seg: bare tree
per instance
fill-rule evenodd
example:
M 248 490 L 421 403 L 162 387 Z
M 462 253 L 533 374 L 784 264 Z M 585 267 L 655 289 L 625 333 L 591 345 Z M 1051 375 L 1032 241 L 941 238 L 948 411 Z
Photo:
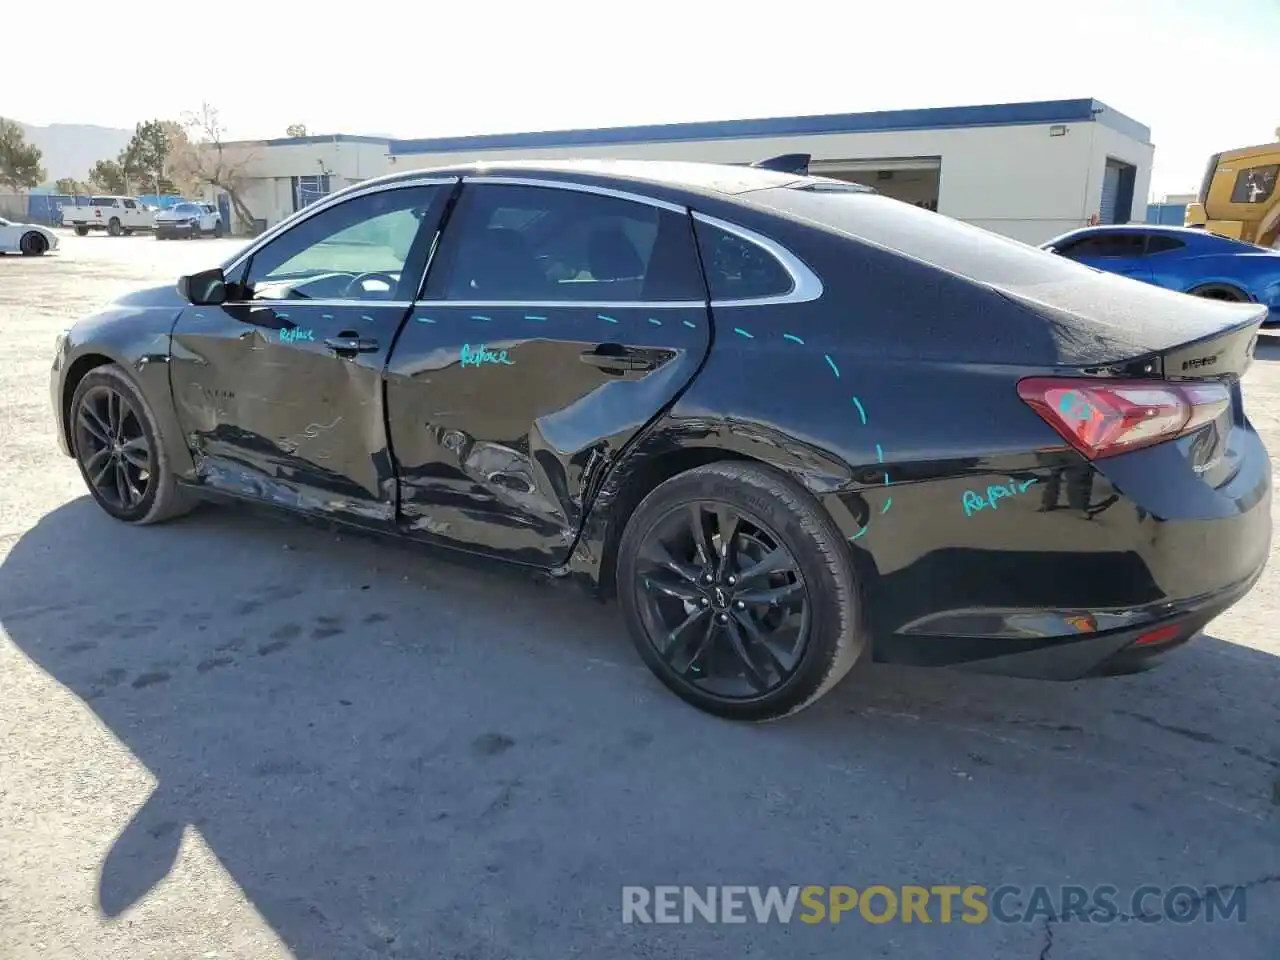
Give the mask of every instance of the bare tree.
M 175 181 L 185 174 L 201 184 L 207 184 L 227 193 L 236 217 L 244 229 L 252 229 L 254 216 L 242 198 L 246 167 L 256 159 L 252 149 L 242 144 L 227 142 L 218 109 L 205 102 L 199 111 L 186 113 L 182 119 L 182 125 L 188 133 L 190 143 L 170 159 Z

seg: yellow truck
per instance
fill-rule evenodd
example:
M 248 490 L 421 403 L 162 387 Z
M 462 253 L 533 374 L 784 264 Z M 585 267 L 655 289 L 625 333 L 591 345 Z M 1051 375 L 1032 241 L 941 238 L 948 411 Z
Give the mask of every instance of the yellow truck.
M 1209 161 L 1195 202 L 1187 206 L 1185 226 L 1202 228 L 1216 234 L 1266 247 L 1280 246 L 1280 194 L 1277 190 L 1277 180 L 1280 173 L 1280 128 L 1275 142 L 1238 148 L 1214 154 Z

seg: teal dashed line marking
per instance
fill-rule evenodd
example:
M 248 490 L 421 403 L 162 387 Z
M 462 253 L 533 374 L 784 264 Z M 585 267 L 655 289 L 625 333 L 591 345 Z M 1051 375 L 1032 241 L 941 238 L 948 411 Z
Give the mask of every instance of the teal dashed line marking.
M 753 335 L 746 331 L 741 328 L 734 328 L 734 332 L 742 336 L 750 339 L 754 339 Z
M 890 508 L 892 504 L 892 497 L 887 498 L 885 503 L 880 511 L 881 515 L 887 512 Z
M 329 314 L 322 314 L 322 319 L 331 320 L 333 319 L 333 315 Z
M 788 333 L 783 335 L 784 339 L 789 340 L 801 345 L 804 345 L 804 341 L 799 337 Z
M 682 320 L 683 324 L 687 327 L 692 329 L 696 329 L 696 324 L 688 320 Z
M 434 324 L 437 322 L 435 320 L 427 317 L 421 316 L 416 317 L 417 322 L 430 324 Z
M 471 318 L 473 321 L 490 322 L 491 318 L 487 316 L 479 315 L 472 315 Z
M 837 378 L 840 378 L 840 373 L 836 364 L 829 355 L 824 355 L 825 359 Z
M 884 481 L 884 485 L 886 486 L 890 485 L 890 480 L 887 472 L 883 474 Z
M 854 541 L 862 537 L 866 533 L 868 529 L 868 525 L 864 525 L 855 535 L 849 538 L 850 542 Z
M 288 319 L 290 315 L 284 312 L 277 312 L 277 316 L 283 319 Z
M 877 458 L 877 462 L 882 463 L 884 462 L 883 452 L 880 444 L 876 444 L 875 446 Z
M 858 411 L 862 425 L 867 425 L 867 419 L 865 411 L 858 397 L 855 396 L 851 398 Z
M 373 318 L 367 315 L 361 315 L 360 319 L 370 323 L 374 322 Z
M 525 315 L 524 319 L 528 321 L 544 322 L 548 319 L 544 316 L 534 315 Z
M 617 324 L 618 322 L 614 317 L 601 314 L 597 314 L 598 318 L 608 323 Z
M 648 323 L 652 325 L 658 326 L 662 325 L 661 321 L 654 318 L 648 318 Z

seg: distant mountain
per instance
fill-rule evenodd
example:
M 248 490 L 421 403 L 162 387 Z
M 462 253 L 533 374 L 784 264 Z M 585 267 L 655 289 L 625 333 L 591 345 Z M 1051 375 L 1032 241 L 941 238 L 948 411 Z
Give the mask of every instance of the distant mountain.
M 87 179 L 89 171 L 98 160 L 115 158 L 129 142 L 133 134 L 131 130 L 80 124 L 53 124 L 46 126 L 37 126 L 19 122 L 28 142 L 38 146 L 43 152 L 42 164 L 47 170 L 49 183 L 65 177 L 83 181 Z

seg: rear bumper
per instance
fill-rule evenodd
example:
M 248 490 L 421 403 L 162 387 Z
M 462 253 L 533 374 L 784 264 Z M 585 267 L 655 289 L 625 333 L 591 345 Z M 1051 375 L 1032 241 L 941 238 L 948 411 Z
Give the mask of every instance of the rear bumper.
M 1037 679 L 1065 681 L 1136 673 L 1157 666 L 1168 654 L 1197 637 L 1211 621 L 1231 607 L 1248 593 L 1262 573 L 1261 566 L 1248 580 L 1209 595 L 1175 605 L 1163 604 L 1158 608 L 1147 611 L 1148 617 L 1143 625 L 1093 634 L 1081 634 L 1078 639 L 1063 640 L 1035 649 L 969 662 L 956 667 L 973 672 Z

